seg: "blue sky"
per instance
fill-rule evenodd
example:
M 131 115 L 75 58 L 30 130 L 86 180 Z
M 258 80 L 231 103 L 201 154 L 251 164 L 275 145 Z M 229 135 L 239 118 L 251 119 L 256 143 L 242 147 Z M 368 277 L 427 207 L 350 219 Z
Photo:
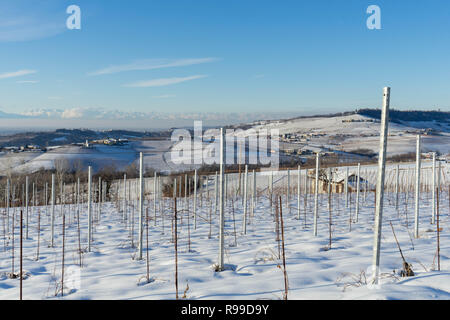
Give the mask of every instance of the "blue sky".
M 0 111 L 18 113 L 33 109 L 102 108 L 108 110 L 148 112 L 294 112 L 305 114 L 346 111 L 361 107 L 379 107 L 383 86 L 392 86 L 391 106 L 402 109 L 450 109 L 450 3 L 444 0 L 422 1 L 385 1 L 329 0 L 325 1 L 205 0 L 188 1 L 56 0 L 40 1 L 0 0 Z M 76 3 L 81 9 L 81 30 L 67 30 L 66 25 L 66 7 Z M 367 7 L 373 4 L 381 8 L 381 30 L 370 30 L 366 27 Z

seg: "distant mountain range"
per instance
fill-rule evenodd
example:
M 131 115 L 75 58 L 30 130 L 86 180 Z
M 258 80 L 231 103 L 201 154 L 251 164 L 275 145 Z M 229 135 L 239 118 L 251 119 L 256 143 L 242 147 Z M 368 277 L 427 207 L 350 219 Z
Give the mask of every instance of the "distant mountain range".
M 0 118 L 3 119 L 15 119 L 26 118 L 27 116 L 19 114 L 7 113 L 4 112 L 0 110 Z
M 156 112 L 142 112 L 111 110 L 99 108 L 72 108 L 70 109 L 34 109 L 20 113 L 7 113 L 0 110 L 0 119 L 48 119 L 81 120 L 85 119 L 94 120 L 166 120 L 201 120 L 230 121 L 236 123 L 237 121 L 248 122 L 259 120 L 295 119 L 315 117 L 332 117 L 356 114 L 364 115 L 373 118 L 380 119 L 381 113 L 381 109 L 372 109 L 366 108 L 337 113 L 327 113 L 315 115 L 300 115 L 301 111 L 297 112 L 241 112 L 237 113 L 215 112 L 178 112 L 174 113 Z M 389 113 L 391 121 L 438 121 L 443 122 L 450 121 L 450 111 L 430 110 L 432 111 L 410 110 L 403 111 L 401 110 L 391 109 Z
M 193 120 L 216 121 L 230 121 L 234 122 L 239 121 L 246 122 L 256 120 L 272 119 L 282 117 L 296 117 L 300 112 L 251 112 L 244 113 L 208 112 L 178 112 L 174 113 L 156 112 L 142 112 L 128 111 L 110 110 L 99 108 L 73 108 L 71 109 L 34 109 L 20 113 L 7 113 L 0 111 L 0 119 L 21 119 L 25 118 L 32 119 L 48 119 L 81 120 L 85 119 L 94 120 L 149 120 Z

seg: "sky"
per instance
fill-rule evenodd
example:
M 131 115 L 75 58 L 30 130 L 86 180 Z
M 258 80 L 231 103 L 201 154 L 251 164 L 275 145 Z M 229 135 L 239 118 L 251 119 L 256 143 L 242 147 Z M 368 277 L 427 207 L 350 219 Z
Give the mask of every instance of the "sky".
M 102 110 L 102 114 L 115 113 L 168 113 L 181 114 L 236 113 L 313 114 L 348 111 L 364 107 L 380 107 L 383 87 L 391 86 L 391 107 L 399 109 L 433 109 L 450 110 L 450 2 L 446 0 L 415 1 L 307 0 L 197 0 L 193 1 L 151 0 L 48 0 L 44 1 L 0 0 L 0 112 L 34 115 L 50 110 L 59 110 L 59 116 L 66 119 L 87 117 L 89 110 Z M 68 30 L 66 22 L 70 15 L 66 11 L 69 5 L 77 5 L 81 11 L 81 29 Z M 372 15 L 365 12 L 370 4 L 380 7 L 381 29 L 367 29 L 367 19 Z

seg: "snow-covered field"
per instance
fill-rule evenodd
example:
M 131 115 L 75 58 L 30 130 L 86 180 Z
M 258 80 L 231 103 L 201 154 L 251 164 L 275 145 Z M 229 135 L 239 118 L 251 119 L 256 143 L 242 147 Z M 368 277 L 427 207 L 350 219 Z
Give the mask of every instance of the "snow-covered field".
M 86 149 L 79 146 L 67 145 L 52 147 L 46 152 L 0 153 L 0 173 L 10 170 L 16 173 L 28 173 L 37 171 L 41 169 L 54 169 L 55 159 L 66 159 L 73 165 L 77 163 L 84 167 L 91 165 L 95 173 L 106 165 L 114 165 L 116 169 L 121 170 L 133 163 L 139 165 L 139 152 L 143 152 L 145 165 L 147 169 L 151 168 L 163 173 L 178 172 L 202 167 L 200 163 L 212 164 L 219 157 L 207 154 L 206 149 L 212 150 L 215 144 L 219 148 L 218 143 L 211 142 L 209 137 L 205 135 L 203 144 L 193 144 L 193 148 L 184 154 L 172 152 L 182 145 L 170 140 L 145 140 L 131 141 L 127 145 L 119 146 L 93 145 L 91 149 Z M 326 152 L 331 151 L 341 156 L 342 161 L 348 161 L 352 162 L 369 160 L 367 156 L 359 154 L 358 150 L 369 151 L 377 155 L 379 149 L 379 140 L 380 122 L 372 122 L 371 118 L 359 115 L 307 118 L 273 121 L 263 124 L 253 125 L 251 129 L 241 131 L 227 132 L 226 162 L 230 164 L 239 162 L 244 163 L 246 158 L 253 162 L 265 163 L 270 162 L 274 165 L 275 153 L 267 158 L 266 151 L 259 145 L 249 143 L 242 151 L 237 144 L 237 137 L 246 137 L 253 136 L 261 130 L 270 135 L 270 129 L 278 129 L 280 134 L 295 133 L 313 135 L 300 142 L 287 142 L 282 140 L 279 144 L 280 150 L 290 149 L 317 152 Z M 422 134 L 421 153 L 438 152 L 442 155 L 450 155 L 450 134 L 446 128 L 441 128 L 433 122 L 405 123 L 401 124 L 391 122 L 389 126 L 389 141 L 387 147 L 387 157 L 414 152 L 416 147 L 416 135 L 420 133 L 420 129 L 435 128 L 438 132 L 432 135 Z M 281 152 L 276 154 L 280 162 L 296 160 L 298 156 L 289 156 Z
M 324 117 L 302 118 L 282 121 L 280 120 L 254 126 L 251 128 L 257 131 L 263 129 L 278 129 L 281 134 L 289 134 L 293 133 L 306 134 L 323 134 L 323 136 L 314 137 L 303 143 L 299 143 L 298 146 L 302 147 L 306 146 L 313 151 L 316 148 L 350 152 L 359 149 L 369 149 L 377 154 L 379 150 L 379 142 L 380 122 L 371 122 L 373 119 L 369 117 L 360 115 L 348 115 L 346 116 Z M 438 151 L 444 155 L 450 153 L 450 139 L 449 128 L 439 126 L 434 122 L 407 122 L 405 121 L 401 123 L 389 122 L 389 140 L 387 148 L 387 157 L 411 152 L 415 152 L 416 142 L 416 135 L 419 134 L 419 129 L 433 128 L 441 133 L 438 135 L 428 136 L 422 135 L 422 152 Z M 250 129 L 244 132 L 243 135 L 249 135 Z M 338 136 L 340 140 L 336 143 L 333 139 Z
M 287 271 L 289 283 L 288 299 L 450 299 L 450 225 L 448 179 L 440 197 L 440 271 L 437 271 L 437 238 L 436 225 L 431 225 L 431 192 L 422 192 L 420 202 L 420 238 L 414 239 L 414 191 L 401 189 L 399 207 L 395 210 L 395 194 L 389 191 L 385 196 L 381 253 L 381 286 L 370 285 L 373 238 L 374 212 L 374 192 L 361 192 L 358 222 L 355 215 L 355 193 L 351 194 L 350 206 L 346 208 L 344 194 L 333 194 L 331 204 L 331 249 L 329 245 L 329 220 L 328 199 L 326 194 L 319 194 L 318 236 L 313 236 L 314 195 L 302 193 L 300 199 L 300 218 L 298 220 L 296 178 L 292 176 L 289 208 L 286 201 L 285 185 L 280 181 L 274 190 L 282 196 Z M 144 227 L 144 260 L 136 260 L 136 248 L 131 245 L 138 243 L 138 220 L 137 201 L 129 201 L 126 210 L 129 220 L 123 221 L 123 201 L 116 202 L 114 194 L 112 201 L 102 204 L 100 218 L 95 224 L 91 253 L 87 251 L 87 204 L 80 205 L 82 265 L 79 269 L 78 237 L 75 205 L 65 205 L 65 284 L 64 297 L 55 296 L 61 277 L 62 255 L 62 218 L 60 205 L 56 205 L 55 234 L 55 246 L 50 248 L 50 208 L 42 206 L 30 209 L 29 238 L 24 240 L 24 269 L 28 276 L 23 282 L 23 299 L 175 299 L 175 254 L 172 233 L 173 212 L 171 199 L 165 199 L 157 205 L 156 220 L 154 215 L 152 195 L 148 195 L 144 208 L 149 214 L 148 233 L 150 284 L 146 280 L 147 264 L 146 235 Z M 282 266 L 275 231 L 274 210 L 270 205 L 265 177 L 258 181 L 258 195 L 253 213 L 249 208 L 247 232 L 243 234 L 243 211 L 242 198 L 237 196 L 231 178 L 225 214 L 225 261 L 227 270 L 215 273 L 213 266 L 218 260 L 218 214 L 214 208 L 213 183 L 197 197 L 197 229 L 194 228 L 193 197 L 189 198 L 189 221 L 184 199 L 178 199 L 178 247 L 179 296 L 191 299 L 281 299 L 284 289 Z M 19 280 L 7 278 L 12 269 L 12 237 L 1 238 L 0 249 L 0 299 L 19 299 Z M 398 273 L 402 266 L 402 260 L 390 226 L 391 220 L 405 259 L 412 264 L 415 277 L 401 278 Z M 19 211 L 10 209 L 10 216 L 15 215 L 15 249 L 14 272 L 18 273 L 19 263 Z M 41 219 L 39 260 L 36 259 L 38 235 L 38 211 Z M 93 204 L 93 216 L 97 218 L 98 206 Z M 6 219 L 2 208 L 2 229 Z
M 37 171 L 41 169 L 54 169 L 56 160 L 61 159 L 66 159 L 70 165 L 76 167 L 78 162 L 84 169 L 89 165 L 93 167 L 94 173 L 107 165 L 113 165 L 118 170 L 122 170 L 134 162 L 138 165 L 139 151 L 145 154 L 145 163 L 147 168 L 153 168 L 160 172 L 179 168 L 175 165 L 168 163 L 167 158 L 170 160 L 170 149 L 172 142 L 168 140 L 153 140 L 133 141 L 126 145 L 121 146 L 94 145 L 89 149 L 83 148 L 79 146 L 69 145 L 64 145 L 55 147 L 51 147 L 49 151 L 43 152 L 0 153 L 0 171 L 4 172 L 10 170 L 15 173 L 28 173 Z

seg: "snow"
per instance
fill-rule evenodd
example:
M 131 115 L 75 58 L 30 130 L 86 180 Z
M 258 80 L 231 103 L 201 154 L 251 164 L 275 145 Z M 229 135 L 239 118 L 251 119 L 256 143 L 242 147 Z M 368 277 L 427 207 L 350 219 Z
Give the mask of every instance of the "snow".
M 24 152 L 8 154 L 0 154 L 0 172 L 12 168 L 16 172 L 25 173 L 34 172 L 42 168 L 49 169 L 54 168 L 54 160 L 61 158 L 68 159 L 72 164 L 80 161 L 85 165 L 92 165 L 95 172 L 105 165 L 113 165 L 120 170 L 133 163 L 138 165 L 139 157 L 139 152 L 143 152 L 145 165 L 147 170 L 152 169 L 162 173 L 179 172 L 199 168 L 202 164 L 192 163 L 191 154 L 180 155 L 178 164 L 174 162 L 172 150 L 177 147 L 176 143 L 168 140 L 149 140 L 131 141 L 124 146 L 114 146 L 94 145 L 92 149 L 84 149 L 80 146 L 64 145 L 48 148 L 47 153 L 35 152 Z M 274 121 L 254 126 L 250 129 L 232 132 L 227 132 L 227 142 L 231 142 L 238 137 L 247 137 L 253 135 L 261 129 L 270 135 L 270 129 L 278 129 L 280 134 L 293 133 L 312 134 L 316 133 L 321 135 L 308 138 L 304 142 L 296 143 L 279 142 L 280 149 L 297 149 L 310 150 L 314 152 L 327 151 L 334 151 L 336 155 L 343 155 L 343 159 L 354 161 L 367 160 L 366 156 L 350 153 L 360 149 L 367 149 L 374 154 L 378 154 L 380 122 L 372 122 L 371 118 L 359 115 L 306 118 L 280 121 Z M 436 126 L 434 122 L 406 122 L 402 124 L 391 122 L 389 126 L 389 137 L 387 147 L 387 157 L 414 152 L 416 148 L 416 135 L 420 130 L 415 127 L 425 128 Z M 443 131 L 436 135 L 422 135 L 422 153 L 432 152 L 438 152 L 444 155 L 450 154 L 450 133 Z M 201 150 L 195 143 L 191 153 L 194 159 L 201 159 L 200 163 L 210 164 L 214 162 L 214 156 L 207 156 L 206 149 L 214 147 L 214 142 L 210 143 L 209 137 L 205 135 Z M 264 156 L 265 150 L 260 150 L 250 142 L 246 149 L 242 152 L 249 161 L 270 161 L 276 159 L 274 153 L 269 157 Z M 239 157 L 239 148 L 236 140 L 236 149 L 227 145 L 226 152 L 226 160 L 228 164 L 244 162 L 244 157 Z M 281 152 L 279 156 L 280 161 L 296 159 Z M 55 138 L 63 142 L 64 137 Z M 271 161 L 274 166 L 279 162 Z
M 368 149 L 375 153 L 379 152 L 379 142 L 380 122 L 371 122 L 373 119 L 369 117 L 360 115 L 350 115 L 346 116 L 302 118 L 282 121 L 275 121 L 260 125 L 256 125 L 242 133 L 240 135 L 248 136 L 253 132 L 249 130 L 265 130 L 278 129 L 280 134 L 298 133 L 303 134 L 319 133 L 325 136 L 311 138 L 305 143 L 298 143 L 300 147 L 306 146 L 306 149 L 312 149 L 311 146 L 318 146 L 323 150 L 328 148 L 333 150 L 350 152 L 359 149 Z M 389 122 L 389 136 L 387 150 L 387 157 L 411 152 L 415 152 L 416 142 L 416 136 L 422 128 L 433 128 L 442 132 L 438 135 L 422 135 L 422 152 L 434 151 L 438 151 L 443 154 L 450 154 L 450 136 L 448 129 L 437 126 L 435 122 L 430 122 L 423 121 L 419 122 L 403 122 L 402 124 L 393 122 Z M 341 140 L 337 144 L 332 142 L 334 136 L 339 136 Z M 346 122 L 353 120 L 353 122 Z
M 441 271 L 436 271 L 436 225 L 431 225 L 431 194 L 422 192 L 420 204 L 420 238 L 413 239 L 414 205 L 413 191 L 400 194 L 399 210 L 394 209 L 395 195 L 388 189 L 385 198 L 383 221 L 381 255 L 382 285 L 376 286 L 365 283 L 363 274 L 369 279 L 371 270 L 374 216 L 374 193 L 361 194 L 359 220 L 349 225 L 350 211 L 354 218 L 354 193 L 349 210 L 345 208 L 345 200 L 342 194 L 334 195 L 332 203 L 332 247 L 328 249 L 329 234 L 327 194 L 319 194 L 318 237 L 313 237 L 313 196 L 308 194 L 306 211 L 302 192 L 300 220 L 297 220 L 297 192 L 291 189 L 290 210 L 286 204 L 285 193 L 282 197 L 287 270 L 289 282 L 289 299 L 450 299 L 450 221 L 447 188 L 441 194 L 440 237 Z M 22 282 L 24 299 L 175 299 L 174 270 L 174 245 L 171 241 L 171 199 L 164 199 L 164 215 L 158 209 L 155 226 L 152 200 L 145 202 L 150 217 L 149 230 L 150 283 L 145 282 L 146 266 L 146 243 L 144 230 L 144 260 L 135 260 L 136 248 L 131 247 L 131 224 L 122 222 L 122 211 L 117 209 L 113 194 L 113 201 L 102 204 L 100 220 L 95 225 L 91 252 L 82 254 L 83 268 L 78 268 L 78 241 L 76 223 L 76 205 L 65 205 L 66 223 L 66 287 L 64 297 L 55 296 L 56 281 L 60 281 L 62 237 L 60 206 L 56 206 L 55 248 L 49 248 L 50 227 L 49 208 L 42 206 L 30 209 L 29 239 L 24 239 L 24 269 L 30 276 Z M 192 212 L 188 223 L 192 250 L 188 252 L 188 235 L 187 214 L 180 211 L 178 243 L 179 296 L 189 286 L 186 296 L 190 299 L 281 299 L 284 290 L 273 217 L 267 190 L 268 171 L 258 176 L 258 197 L 254 214 L 248 217 L 247 234 L 242 233 L 243 209 L 240 197 L 234 199 L 234 221 L 231 198 L 235 192 L 237 174 L 230 177 L 228 202 L 226 207 L 225 254 L 226 271 L 216 273 L 212 269 L 218 258 L 218 214 L 212 209 L 212 224 L 210 237 L 209 206 L 204 189 L 202 205 L 198 199 L 198 225 L 195 231 Z M 8 250 L 4 251 L 2 238 L 0 253 L 0 299 L 17 299 L 19 295 L 19 280 L 6 277 L 11 270 L 11 242 L 8 238 Z M 405 258 L 411 264 L 416 276 L 401 279 L 398 275 L 402 262 L 389 222 L 391 220 Z M 81 249 L 87 249 L 87 207 L 85 203 L 80 209 Z M 138 215 L 136 201 L 131 201 L 127 209 L 130 217 L 134 211 L 134 244 L 137 244 L 137 229 Z M 37 211 L 41 214 L 41 240 L 39 260 L 35 260 L 37 245 Z M 18 210 L 16 210 L 15 257 L 15 270 L 18 271 Z M 283 190 L 286 181 L 284 172 L 275 186 L 276 190 Z M 178 208 L 184 209 L 184 199 L 179 199 Z M 387 177 L 392 175 L 393 166 L 388 169 Z M 93 204 L 93 212 L 96 217 L 97 204 Z M 291 177 L 291 183 L 295 186 L 296 178 Z M 193 205 L 191 196 L 189 203 L 190 211 Z M 213 196 L 213 184 L 208 195 Z

